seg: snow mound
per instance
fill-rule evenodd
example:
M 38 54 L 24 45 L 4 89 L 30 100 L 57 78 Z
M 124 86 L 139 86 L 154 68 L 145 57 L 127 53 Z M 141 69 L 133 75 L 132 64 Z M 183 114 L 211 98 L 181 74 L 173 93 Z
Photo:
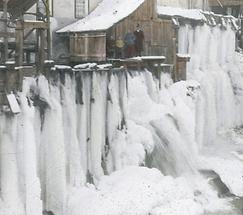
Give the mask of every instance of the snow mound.
M 200 201 L 199 192 L 195 192 L 191 187 L 191 183 L 184 178 L 179 178 L 175 179 L 169 176 L 164 176 L 156 169 L 149 169 L 145 167 L 128 167 L 128 168 L 112 173 L 111 175 L 102 177 L 96 189 L 93 185 L 88 185 L 87 187 L 74 190 L 72 190 L 69 197 L 68 210 L 68 215 L 91 215 L 95 214 L 104 215 L 135 215 L 133 214 L 142 215 L 150 214 L 157 215 L 161 214 L 166 215 L 172 214 L 175 215 L 193 215 L 202 214 L 203 210 L 203 201 Z
M 223 181 L 230 191 L 232 193 L 237 196 L 243 197 L 243 166 L 241 161 L 234 159 L 230 159 L 232 160 L 216 157 L 203 157 L 201 161 L 201 165 L 205 168 L 211 169 L 215 171 L 220 177 L 222 181 Z

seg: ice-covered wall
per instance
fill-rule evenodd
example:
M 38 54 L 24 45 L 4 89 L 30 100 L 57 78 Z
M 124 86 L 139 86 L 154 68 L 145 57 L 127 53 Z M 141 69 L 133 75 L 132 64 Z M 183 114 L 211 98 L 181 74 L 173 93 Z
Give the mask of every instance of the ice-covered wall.
M 134 71 L 130 73 L 124 71 L 76 72 L 64 73 L 69 68 L 59 67 L 52 73 L 57 73 L 48 81 L 45 77 L 29 78 L 24 79 L 23 93 L 19 93 L 22 113 L 16 116 L 2 115 L 0 122 L 1 134 L 0 138 L 1 154 L 1 197 L 7 208 L 20 214 L 41 214 L 42 207 L 56 215 L 70 215 L 78 212 L 67 213 L 69 203 L 67 198 L 71 191 L 80 189 L 87 181 L 97 184 L 104 174 L 110 174 L 115 171 L 131 165 L 144 165 L 159 166 L 158 160 L 150 158 L 146 161 L 146 157 L 153 152 L 155 145 L 162 147 L 160 156 L 166 158 L 161 168 L 166 174 L 179 175 L 184 172 L 195 172 L 195 162 L 188 155 L 195 152 L 195 146 L 194 137 L 189 135 L 184 138 L 183 133 L 189 133 L 188 123 L 193 125 L 193 118 L 175 118 L 180 110 L 187 115 L 191 114 L 190 109 L 182 102 L 183 98 L 193 107 L 194 94 L 198 87 L 197 83 L 181 83 L 171 88 L 171 93 L 168 88 L 172 83 L 167 73 L 162 75 L 160 80 L 153 77 L 149 71 Z M 180 150 L 175 146 L 180 142 Z M 181 96 L 175 93 L 179 89 Z M 189 90 L 192 97 L 186 95 Z M 165 161 L 172 156 L 173 160 Z

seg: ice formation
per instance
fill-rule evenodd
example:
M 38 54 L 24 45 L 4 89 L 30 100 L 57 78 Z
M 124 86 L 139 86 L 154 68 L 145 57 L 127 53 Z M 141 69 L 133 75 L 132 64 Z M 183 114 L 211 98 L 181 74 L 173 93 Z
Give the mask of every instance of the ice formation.
M 242 56 L 235 53 L 234 31 L 229 27 L 223 30 L 218 27 L 211 27 L 204 25 L 199 27 L 184 26 L 179 29 L 179 53 L 191 55 L 188 71 L 189 80 L 173 84 L 169 74 L 163 74 L 158 78 L 148 71 L 118 71 L 101 67 L 100 70 L 80 71 L 88 66 L 78 66 L 75 71 L 67 67 L 55 67 L 55 75 L 48 80 L 43 76 L 24 79 L 23 90 L 19 95 L 21 113 L 17 115 L 3 114 L 0 118 L 0 180 L 1 188 L 0 215 L 41 215 L 43 210 L 51 211 L 56 215 L 85 215 L 148 214 L 157 215 L 178 214 L 193 215 L 202 214 L 206 211 L 229 210 L 226 200 L 218 198 L 217 193 L 200 174 L 199 170 L 212 170 L 216 172 L 232 194 L 243 197 L 242 177 L 243 167 L 239 149 L 242 148 L 242 142 L 234 145 L 228 135 L 231 129 L 243 124 L 242 108 L 243 70 Z M 68 73 L 61 70 L 70 70 Z

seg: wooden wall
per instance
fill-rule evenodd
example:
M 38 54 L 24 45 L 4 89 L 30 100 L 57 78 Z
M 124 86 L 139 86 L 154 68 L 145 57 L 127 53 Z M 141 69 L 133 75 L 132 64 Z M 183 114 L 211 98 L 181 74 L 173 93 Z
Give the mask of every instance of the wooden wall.
M 172 24 L 172 20 L 163 20 L 158 18 L 155 3 L 157 2 L 152 0 L 148 0 L 131 15 L 116 25 L 111 29 L 111 34 L 115 39 L 120 37 L 124 38 L 127 32 L 131 31 L 132 32 L 136 30 L 137 23 L 139 24 L 141 29 L 144 31 L 145 38 L 144 45 L 144 52 L 141 54 L 150 56 L 153 55 L 163 55 L 167 57 L 167 62 L 172 63 L 173 61 L 173 54 L 174 56 L 173 50 L 174 46 L 173 44 L 173 40 L 176 36 L 176 32 Z
M 71 61 L 75 62 L 86 61 L 105 61 L 106 59 L 106 36 L 105 32 L 96 32 L 98 33 L 88 34 L 77 34 L 77 33 L 71 36 L 70 37 L 70 53 Z
M 70 51 L 71 57 L 78 59 L 83 61 L 92 60 L 104 61 L 106 57 L 106 36 L 109 38 L 111 35 L 116 41 L 119 37 L 124 38 L 127 32 L 135 32 L 137 24 L 139 24 L 145 35 L 144 48 L 142 55 L 149 56 L 159 56 L 164 55 L 167 59 L 167 63 L 173 63 L 174 61 L 175 46 L 174 42 L 176 37 L 176 31 L 172 24 L 172 20 L 163 20 L 158 17 L 156 9 L 156 0 L 146 0 L 135 12 L 126 18 L 115 25 L 110 29 L 106 32 L 102 33 L 96 32 L 97 33 L 91 32 L 87 34 L 81 33 L 77 33 L 71 36 L 70 37 Z
M 243 6 L 243 0 L 220 0 L 221 4 L 224 6 L 236 6 L 240 5 Z M 208 0 L 209 6 L 220 6 L 218 1 L 216 0 Z

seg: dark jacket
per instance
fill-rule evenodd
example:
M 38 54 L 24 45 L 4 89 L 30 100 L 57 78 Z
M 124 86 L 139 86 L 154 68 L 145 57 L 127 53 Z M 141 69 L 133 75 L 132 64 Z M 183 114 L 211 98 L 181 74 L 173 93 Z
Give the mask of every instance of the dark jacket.
M 137 50 L 142 51 L 143 49 L 144 36 L 144 32 L 141 30 L 136 30 L 134 33 L 136 39 L 135 42 L 135 46 Z

